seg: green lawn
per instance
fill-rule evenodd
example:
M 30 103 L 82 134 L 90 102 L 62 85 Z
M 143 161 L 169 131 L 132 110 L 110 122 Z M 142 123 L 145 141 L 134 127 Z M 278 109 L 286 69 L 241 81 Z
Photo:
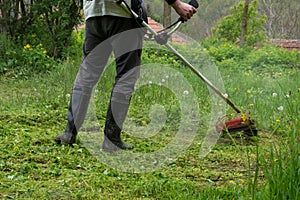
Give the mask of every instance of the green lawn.
M 153 171 L 133 173 L 124 166 L 126 170 L 118 170 L 114 162 L 103 160 L 83 143 L 84 132 L 79 135 L 79 140 L 73 147 L 56 145 L 52 139 L 64 130 L 72 85 L 79 63 L 71 64 L 66 62 L 60 65 L 56 70 L 44 75 L 34 76 L 28 79 L 0 77 L 0 180 L 0 198 L 6 199 L 266 199 L 266 193 L 276 187 L 264 173 L 266 168 L 274 169 L 274 174 L 290 167 L 289 161 L 277 161 L 285 158 L 291 143 L 295 151 L 299 149 L 298 141 L 294 143 L 289 139 L 292 134 L 299 135 L 300 96 L 299 69 L 286 69 L 281 72 L 274 72 L 276 76 L 264 75 L 243 69 L 219 68 L 228 95 L 242 110 L 251 110 L 251 116 L 256 122 L 259 132 L 257 137 L 247 137 L 241 133 L 231 134 L 223 134 L 205 157 L 200 156 L 205 135 L 208 129 L 207 118 L 212 107 L 222 105 L 212 105 L 205 85 L 186 68 L 177 66 L 177 70 L 184 75 L 193 87 L 199 106 L 199 115 L 201 119 L 195 124 L 198 129 L 192 141 L 184 151 L 180 152 Z M 158 150 L 168 144 L 176 134 L 179 125 L 182 121 L 179 106 L 180 102 L 169 89 L 156 84 L 142 86 L 134 93 L 129 113 L 133 122 L 142 127 L 150 123 L 149 109 L 156 103 L 164 107 L 168 118 L 166 125 L 159 133 L 150 137 L 133 137 L 130 132 L 124 132 L 124 140 L 134 143 L 135 147 L 132 153 L 147 154 Z M 106 71 L 95 92 L 93 116 L 96 116 L 96 125 L 87 123 L 84 130 L 93 132 L 103 127 L 106 108 L 112 83 L 110 73 L 114 73 L 111 67 Z M 299 163 L 296 158 L 289 172 L 299 176 Z M 290 180 L 295 186 L 296 194 L 299 194 L 299 182 L 291 176 Z M 132 166 L 142 166 L 142 162 L 154 164 L 142 159 Z M 288 181 L 281 188 L 290 188 Z M 271 149 L 283 150 L 278 154 Z M 276 163 L 282 163 L 280 167 L 276 169 Z M 96 145 L 93 150 L 101 152 Z M 290 154 L 293 159 L 299 154 Z M 102 140 L 102 134 L 99 130 L 98 135 Z M 115 160 L 111 155 L 107 159 Z M 228 113 L 234 112 L 226 108 Z M 278 176 L 279 183 L 282 177 Z

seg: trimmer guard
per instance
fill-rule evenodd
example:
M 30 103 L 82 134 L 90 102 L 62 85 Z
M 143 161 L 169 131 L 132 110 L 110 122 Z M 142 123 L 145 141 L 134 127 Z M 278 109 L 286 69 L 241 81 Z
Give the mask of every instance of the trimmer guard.
M 221 119 L 219 123 L 216 124 L 216 131 L 219 132 L 227 132 L 231 133 L 236 132 L 242 132 L 247 135 L 250 136 L 257 136 L 257 130 L 255 126 L 254 121 L 250 119 L 249 114 L 249 112 L 245 112 L 247 113 L 239 113 L 233 116 L 231 115 L 227 115 Z

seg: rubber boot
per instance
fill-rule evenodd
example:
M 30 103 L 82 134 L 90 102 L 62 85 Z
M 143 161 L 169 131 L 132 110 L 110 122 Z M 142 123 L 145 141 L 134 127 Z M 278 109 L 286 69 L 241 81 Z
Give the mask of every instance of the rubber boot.
M 90 94 L 88 92 L 88 95 L 83 93 L 82 89 L 77 87 L 74 87 L 72 97 L 69 105 L 68 114 L 68 119 L 65 131 L 60 135 L 59 135 L 55 138 L 55 142 L 59 144 L 66 145 L 71 145 L 75 143 L 76 142 L 76 138 L 78 131 L 82 124 L 84 120 L 87 111 L 90 98 Z
M 129 103 L 130 102 L 126 103 L 120 101 L 116 102 L 111 100 L 108 108 L 105 125 L 104 132 L 104 141 L 102 147 L 103 150 L 111 153 L 119 150 L 123 150 L 132 149 L 133 145 L 128 143 L 128 144 L 124 143 L 121 138 L 121 133 L 122 127 L 128 111 Z

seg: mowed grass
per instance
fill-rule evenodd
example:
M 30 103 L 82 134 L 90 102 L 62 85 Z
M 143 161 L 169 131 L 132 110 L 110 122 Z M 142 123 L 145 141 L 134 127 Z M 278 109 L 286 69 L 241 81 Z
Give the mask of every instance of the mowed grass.
M 212 105 L 205 84 L 184 66 L 175 68 L 186 77 L 193 87 L 200 107 L 199 114 L 199 128 L 193 141 L 184 152 L 176 155 L 176 159 L 171 159 L 162 167 L 150 172 L 140 173 L 116 170 L 114 166 L 110 166 L 103 160 L 97 158 L 79 139 L 73 147 L 56 145 L 53 140 L 55 136 L 63 131 L 66 123 L 68 105 L 72 88 L 72 84 L 79 66 L 79 62 L 72 64 L 67 62 L 62 64 L 54 71 L 48 74 L 34 76 L 26 80 L 1 77 L 0 86 L 0 147 L 1 151 L 0 162 L 0 197 L 11 199 L 256 199 L 264 199 L 265 187 L 272 187 L 260 166 L 269 166 L 282 157 L 273 154 L 271 150 L 273 146 L 284 148 L 284 143 L 291 133 L 299 134 L 300 127 L 298 122 L 300 93 L 299 74 L 298 69 L 289 69 L 274 76 L 253 73 L 242 69 L 219 69 L 224 82 L 226 92 L 231 99 L 244 110 L 251 110 L 251 116 L 256 122 L 259 132 L 258 137 L 247 137 L 241 133 L 231 134 L 223 134 L 205 157 L 200 156 L 203 140 L 208 128 L 206 117 L 212 107 L 221 105 Z M 149 110 L 153 104 L 159 104 L 164 107 L 168 118 L 166 125 L 159 133 L 152 137 L 146 138 L 133 137 L 129 132 L 124 132 L 124 140 L 131 142 L 137 147 L 132 151 L 146 153 L 156 151 L 169 143 L 175 135 L 181 120 L 180 110 L 178 101 L 171 91 L 156 84 L 149 84 L 138 89 L 132 97 L 132 104 L 129 111 L 131 118 L 137 125 L 142 127 L 150 123 Z M 114 69 L 112 64 L 106 71 L 95 91 L 94 96 L 95 114 L 100 131 L 100 138 L 103 128 L 106 109 L 113 80 Z M 262 158 L 266 158 L 264 163 L 260 165 Z M 229 107 L 227 113 L 234 113 Z

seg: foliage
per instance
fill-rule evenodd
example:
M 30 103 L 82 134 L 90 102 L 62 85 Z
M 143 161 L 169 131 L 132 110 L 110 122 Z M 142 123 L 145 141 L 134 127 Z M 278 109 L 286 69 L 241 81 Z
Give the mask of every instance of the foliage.
M 0 7 L 2 15 L 0 15 L 0 19 L 3 25 L 1 28 L 1 32 L 10 36 L 16 42 L 22 46 L 28 44 L 37 45 L 42 43 L 46 49 L 47 53 L 50 57 L 59 58 L 63 57 L 64 52 L 70 43 L 70 37 L 75 26 L 77 26 L 81 21 L 80 7 L 72 0 L 57 0 L 53 1 L 47 0 L 34 0 L 29 2 L 24 0 L 20 1 L 10 0 L 12 1 L 5 1 Z M 32 42 L 32 35 L 35 35 L 37 43 Z
M 229 42 L 223 42 L 225 43 L 220 43 L 220 44 L 209 47 L 209 48 L 208 52 L 210 56 L 212 56 L 215 61 L 220 62 L 221 62 L 228 59 L 232 59 L 238 61 L 240 61 L 244 59 L 251 50 L 252 49 L 246 48 L 241 48 L 238 46 Z
M 295 50 L 294 51 L 290 51 L 271 45 L 266 45 L 261 48 L 256 49 L 251 52 L 247 55 L 247 58 L 243 61 L 242 66 L 245 69 L 252 69 L 258 72 L 265 72 L 269 71 L 270 72 L 281 69 L 292 68 L 299 68 L 300 66 L 300 53 Z
M 41 41 L 36 34 L 33 34 L 27 38 L 32 42 L 21 47 L 13 42 L 13 40 L 8 36 L 1 34 L 0 45 L 0 75 L 6 74 L 6 76 L 15 77 L 17 76 L 25 78 L 34 74 L 38 74 L 45 73 L 52 71 L 57 67 L 60 60 L 52 58 L 48 54 L 47 48 L 47 44 L 39 43 Z M 70 40 L 70 46 L 64 50 L 64 56 L 66 60 L 77 60 L 82 58 L 82 53 L 83 37 L 84 31 L 73 31 Z M 28 38 L 31 37 L 31 39 Z
M 272 75 L 273 72 L 281 72 L 286 69 L 291 68 L 299 68 L 300 64 L 300 54 L 297 50 L 289 51 L 284 49 L 270 44 L 263 44 L 259 47 L 253 48 L 245 47 L 241 48 L 233 43 L 220 40 L 214 38 L 210 38 L 203 41 L 203 45 L 208 53 L 217 64 L 219 67 L 240 68 L 247 71 L 247 70 L 263 75 Z
M 230 42 L 234 43 L 238 42 L 241 33 L 242 13 L 243 15 L 244 2 L 240 2 L 235 6 L 231 8 L 231 14 L 221 19 L 217 25 L 213 30 L 213 37 L 225 39 Z M 263 27 L 266 18 L 265 16 L 259 17 L 258 13 L 256 9 L 257 1 L 253 1 L 249 6 L 248 15 L 248 22 L 246 36 L 245 41 L 248 46 L 253 46 L 254 44 L 265 40 L 265 31 Z
M 41 43 L 37 45 L 33 46 L 27 43 L 22 49 L 13 44 L 8 40 L 5 39 L 0 41 L 4 42 L 1 45 L 5 46 L 5 51 L 6 52 L 2 53 L 4 57 L 0 61 L 1 64 L 0 69 L 0 74 L 7 74 L 7 76 L 15 77 L 19 76 L 24 78 L 36 74 L 45 73 L 50 71 L 54 69 L 58 62 L 51 58 L 47 55 L 47 51 Z

